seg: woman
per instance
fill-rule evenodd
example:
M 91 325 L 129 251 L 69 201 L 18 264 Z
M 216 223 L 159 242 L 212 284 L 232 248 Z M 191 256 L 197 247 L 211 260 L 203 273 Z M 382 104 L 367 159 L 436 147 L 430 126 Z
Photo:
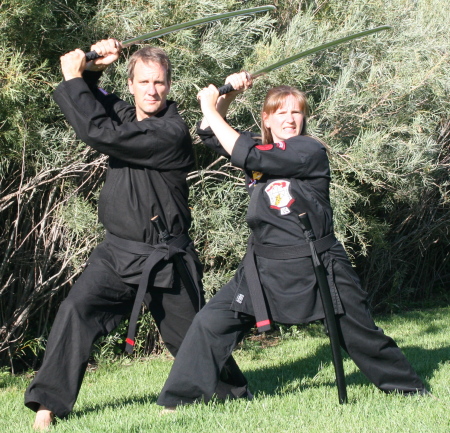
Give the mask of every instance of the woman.
M 216 88 L 211 85 L 198 93 L 204 118 L 199 127 L 198 132 L 204 143 L 218 152 L 230 156 L 233 164 L 245 170 L 247 189 L 251 197 L 246 220 L 252 231 L 247 252 L 233 279 L 220 290 L 196 316 L 178 353 L 168 379 L 158 400 L 158 404 L 169 407 L 200 401 L 209 401 L 213 395 L 222 366 L 236 345 L 255 324 L 263 330 L 267 329 L 270 320 L 287 324 L 306 323 L 324 318 L 311 258 L 292 253 L 307 244 L 297 216 L 307 211 L 320 246 L 319 252 L 326 268 L 338 322 L 341 345 L 365 375 L 379 388 L 385 392 L 397 391 L 406 394 L 427 392 L 424 385 L 394 341 L 375 325 L 369 313 L 367 298 L 341 244 L 334 238 L 331 206 L 329 198 L 330 172 L 326 149 L 320 142 L 306 135 L 307 100 L 304 94 L 292 87 L 282 86 L 269 90 L 263 105 L 261 117 L 261 135 L 233 130 L 224 119 L 229 106 L 237 94 L 252 86 L 245 72 L 231 75 L 227 80 L 236 90 L 220 97 Z

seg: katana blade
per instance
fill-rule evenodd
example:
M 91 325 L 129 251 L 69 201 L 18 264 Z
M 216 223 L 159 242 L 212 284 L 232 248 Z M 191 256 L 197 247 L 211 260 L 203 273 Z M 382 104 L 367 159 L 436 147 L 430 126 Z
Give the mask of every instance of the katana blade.
M 122 47 L 127 47 L 133 44 L 168 34 L 179 30 L 183 30 L 188 28 L 202 24 L 230 18 L 237 16 L 257 13 L 276 9 L 276 7 L 272 5 L 267 5 L 258 7 L 214 15 L 178 24 L 173 25 L 163 29 L 151 32 L 147 34 L 121 42 Z
M 299 59 L 309 55 L 343 43 L 355 39 L 385 30 L 391 29 L 391 26 L 381 26 L 371 29 L 370 29 L 344 37 L 321 45 L 307 50 L 287 58 L 264 68 L 249 75 L 253 79 L 272 71 L 278 69 Z M 218 89 L 221 96 L 234 90 L 231 85 L 227 84 Z
M 276 9 L 276 7 L 272 5 L 265 5 L 267 6 L 262 6 L 219 14 L 209 16 L 174 25 L 154 31 L 123 41 L 119 43 L 121 48 L 125 48 L 135 44 L 181 30 L 203 24 L 243 15 L 249 15 L 261 12 L 271 11 Z M 100 57 L 94 50 L 85 54 L 88 61 Z
M 385 30 L 391 29 L 391 26 L 383 26 L 367 30 L 354 34 L 323 44 L 319 46 L 302 52 L 271 65 L 264 68 L 252 74 L 252 78 L 256 78 L 256 77 L 267 73 L 282 67 L 297 60 L 301 58 L 309 55 L 326 49 L 336 45 L 374 33 Z

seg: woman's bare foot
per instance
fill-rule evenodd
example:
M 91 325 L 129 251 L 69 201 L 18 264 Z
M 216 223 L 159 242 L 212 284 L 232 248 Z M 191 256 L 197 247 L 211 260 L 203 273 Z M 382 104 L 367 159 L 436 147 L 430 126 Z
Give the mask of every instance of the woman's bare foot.
M 163 410 L 161 412 L 162 415 L 164 415 L 176 412 L 176 407 L 165 406 Z
M 45 406 L 41 405 L 36 413 L 35 421 L 33 427 L 34 430 L 39 431 L 43 431 L 49 429 L 50 425 L 53 423 L 54 419 L 54 414 L 48 409 Z

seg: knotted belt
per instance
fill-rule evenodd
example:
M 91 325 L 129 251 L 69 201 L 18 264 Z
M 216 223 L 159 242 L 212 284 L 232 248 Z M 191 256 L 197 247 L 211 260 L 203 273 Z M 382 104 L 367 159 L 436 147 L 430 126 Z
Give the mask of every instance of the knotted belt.
M 297 245 L 279 247 L 275 246 L 269 246 L 257 243 L 253 240 L 255 236 L 251 235 L 248 242 L 247 251 L 244 261 L 245 276 L 251 297 L 257 328 L 260 333 L 270 330 L 271 326 L 263 291 L 260 280 L 255 259 L 255 255 L 270 259 L 280 260 L 307 257 L 311 256 L 311 248 L 309 243 Z M 333 233 L 328 235 L 314 242 L 317 253 L 322 253 L 330 249 L 337 241 Z
M 142 303 L 146 294 L 150 275 L 154 267 L 162 260 L 170 260 L 175 254 L 186 254 L 185 248 L 190 244 L 191 240 L 185 233 L 177 237 L 173 237 L 170 241 L 153 245 L 141 242 L 124 239 L 116 236 L 109 232 L 106 232 L 106 240 L 113 245 L 128 252 L 144 256 L 148 256 L 143 265 L 142 273 L 140 278 L 137 292 L 130 318 L 125 350 L 129 353 L 133 353 L 133 348 L 135 344 L 135 336 L 138 319 Z M 189 263 L 190 268 L 195 272 L 195 265 L 193 260 L 189 254 L 186 258 Z

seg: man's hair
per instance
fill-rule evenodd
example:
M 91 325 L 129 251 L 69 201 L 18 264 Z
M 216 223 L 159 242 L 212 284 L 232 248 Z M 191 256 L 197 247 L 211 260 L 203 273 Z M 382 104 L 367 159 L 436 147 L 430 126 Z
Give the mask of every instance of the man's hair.
M 302 130 L 301 129 L 300 135 L 306 135 L 306 118 L 309 113 L 309 108 L 306 96 L 305 94 L 294 87 L 283 85 L 270 89 L 267 93 L 261 112 L 261 121 L 262 143 L 264 144 L 273 143 L 272 131 L 264 125 L 263 117 L 263 113 L 270 114 L 274 113 L 283 103 L 288 96 L 292 95 L 298 100 L 301 110 L 304 115 Z
M 166 53 L 162 49 L 158 47 L 147 46 L 135 52 L 130 58 L 128 64 L 128 80 L 129 78 L 132 82 L 134 78 L 134 71 L 137 60 L 141 60 L 146 64 L 150 62 L 158 63 L 165 69 L 167 82 L 171 83 L 172 69 L 171 64 L 169 59 Z

